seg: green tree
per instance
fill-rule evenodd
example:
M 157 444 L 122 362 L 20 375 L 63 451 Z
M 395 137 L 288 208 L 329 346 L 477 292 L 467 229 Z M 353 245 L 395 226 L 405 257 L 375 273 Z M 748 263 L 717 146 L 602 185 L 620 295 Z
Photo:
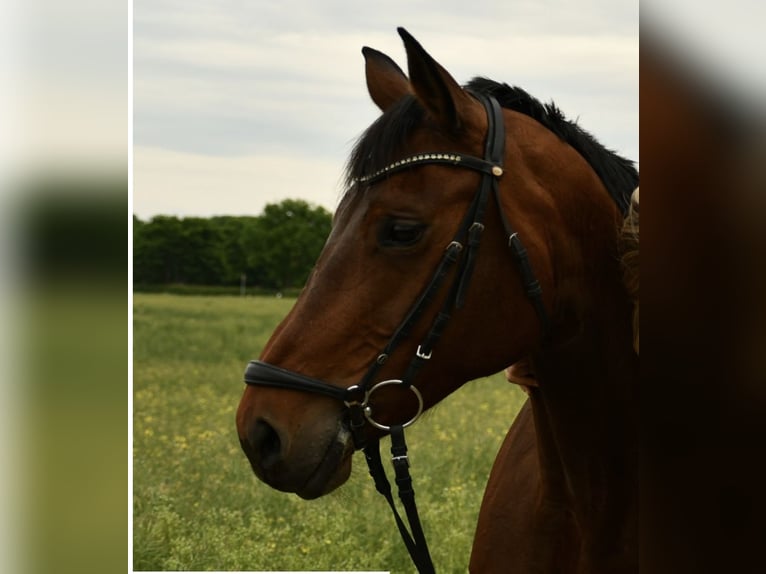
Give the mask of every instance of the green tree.
M 134 273 L 134 284 L 164 284 L 178 282 L 180 275 L 180 268 L 184 249 L 181 222 L 177 217 L 160 215 L 154 217 L 148 222 L 137 225 L 134 216 L 133 245 Z
M 258 219 L 254 217 L 217 216 L 211 219 L 211 223 L 217 230 L 220 246 L 222 261 L 222 272 L 220 283 L 226 285 L 238 285 L 242 275 L 246 275 L 248 284 L 255 284 L 259 282 L 259 273 L 253 266 L 249 264 L 248 257 L 243 244 L 243 238 L 249 233 L 249 229 L 256 226 Z
M 223 244 L 219 227 L 215 225 L 213 221 L 205 218 L 192 217 L 181 220 L 181 237 L 182 247 L 179 254 L 178 274 L 176 282 L 203 285 L 221 285 L 224 272 Z
M 178 283 L 205 285 L 238 285 L 242 275 L 246 275 L 247 285 L 278 289 L 303 286 L 331 228 L 331 214 L 324 209 L 300 200 L 286 200 L 281 203 L 268 205 L 259 217 L 222 216 L 210 218 L 182 218 L 160 215 L 145 223 L 134 216 L 133 227 L 134 284 L 156 285 Z
M 332 218 L 330 213 L 320 206 L 313 206 L 302 200 L 287 199 L 277 204 L 270 204 L 265 207 L 262 215 L 257 218 L 256 225 L 247 228 L 242 239 L 242 244 L 247 255 L 249 267 L 255 268 L 262 286 L 279 289 L 303 286 L 330 232 Z

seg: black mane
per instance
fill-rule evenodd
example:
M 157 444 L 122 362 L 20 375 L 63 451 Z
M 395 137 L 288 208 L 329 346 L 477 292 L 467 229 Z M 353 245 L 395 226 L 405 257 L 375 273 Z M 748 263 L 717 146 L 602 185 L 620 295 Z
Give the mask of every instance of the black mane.
M 639 177 L 633 162 L 604 147 L 589 133 L 573 122 L 567 120 L 553 103 L 543 104 L 520 88 L 478 77 L 470 81 L 465 87 L 470 92 L 493 96 L 504 107 L 524 114 L 537 121 L 570 145 L 589 163 L 601 180 L 623 214 L 627 212 L 631 194 L 638 185 Z M 353 149 L 346 168 L 347 186 L 351 189 L 356 181 L 364 176 L 377 171 L 401 158 L 401 148 L 415 128 L 422 123 L 426 116 L 425 111 L 414 96 L 406 96 L 386 111 L 364 132 Z
M 631 194 L 638 185 L 639 177 L 633 162 L 604 147 L 589 133 L 574 122 L 568 121 L 553 103 L 543 104 L 520 88 L 498 83 L 485 78 L 474 78 L 464 87 L 471 91 L 495 97 L 502 107 L 522 113 L 536 120 L 578 151 L 594 170 L 602 181 L 623 214 L 627 212 Z

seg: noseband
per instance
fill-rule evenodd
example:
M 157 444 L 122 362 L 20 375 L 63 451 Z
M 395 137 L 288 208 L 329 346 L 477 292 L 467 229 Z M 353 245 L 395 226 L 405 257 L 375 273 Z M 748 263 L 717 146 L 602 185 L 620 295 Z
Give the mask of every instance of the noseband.
M 356 183 L 370 186 L 398 172 L 427 164 L 447 165 L 473 170 L 482 174 L 480 186 L 451 242 L 447 245 L 444 254 L 431 279 L 358 384 L 343 388 L 260 361 L 250 361 L 243 379 L 249 385 L 262 386 L 320 394 L 343 402 L 347 409 L 348 422 L 356 449 L 364 448 L 365 456 L 377 489 L 388 500 L 405 543 L 420 573 L 434 571 L 415 506 L 403 429 L 415 422 L 423 411 L 423 398 L 413 382 L 418 372 L 432 356 L 433 351 L 454 310 L 462 307 L 472 275 L 481 238 L 490 195 L 494 195 L 510 248 L 519 270 L 525 291 L 535 308 L 546 336 L 548 331 L 548 320 L 542 301 L 542 291 L 529 263 L 526 251 L 504 214 L 500 200 L 498 182 L 503 173 L 505 133 L 501 106 L 493 97 L 474 95 L 482 102 L 487 114 L 488 122 L 484 158 L 454 153 L 421 153 L 399 160 L 372 174 L 358 179 Z M 447 297 L 401 378 L 374 383 L 378 372 L 401 342 L 408 336 L 440 289 L 451 269 L 456 266 L 456 272 Z M 417 402 L 417 413 L 406 422 L 394 425 L 385 425 L 377 421 L 372 399 L 377 390 L 394 385 L 411 390 Z M 412 537 L 407 531 L 394 505 L 391 489 L 381 463 L 378 441 L 367 441 L 362 431 L 366 423 L 391 434 L 393 462 L 399 490 L 412 531 Z

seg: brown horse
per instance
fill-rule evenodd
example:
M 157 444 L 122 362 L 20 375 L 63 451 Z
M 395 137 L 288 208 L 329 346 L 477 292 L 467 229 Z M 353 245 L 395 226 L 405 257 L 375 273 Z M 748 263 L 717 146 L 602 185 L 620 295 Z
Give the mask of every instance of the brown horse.
M 382 114 L 357 143 L 348 164 L 348 188 L 336 212 L 330 237 L 302 294 L 254 363 L 237 414 L 238 437 L 256 475 L 274 488 L 315 499 L 346 482 L 356 446 L 418 417 L 417 397 L 427 409 L 470 380 L 494 373 L 524 357 L 532 357 L 539 386 L 513 426 L 519 440 L 505 441 L 515 467 L 501 470 L 514 494 L 495 518 L 483 513 L 472 557 L 473 571 L 625 571 L 635 569 L 636 448 L 634 404 L 639 363 L 631 345 L 631 303 L 624 289 L 618 251 L 618 229 L 638 177 L 631 163 L 604 148 L 551 105 L 543 105 L 520 89 L 477 78 L 464 89 L 407 33 L 400 29 L 408 57 L 409 77 L 386 55 L 365 47 L 367 88 Z

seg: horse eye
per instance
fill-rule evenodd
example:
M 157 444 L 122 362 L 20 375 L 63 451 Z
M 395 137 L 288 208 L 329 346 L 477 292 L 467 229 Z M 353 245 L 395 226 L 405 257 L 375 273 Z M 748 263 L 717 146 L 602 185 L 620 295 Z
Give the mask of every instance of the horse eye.
M 379 234 L 379 240 L 381 245 L 385 247 L 407 247 L 416 244 L 421 238 L 426 226 L 422 223 L 403 221 L 397 221 L 387 221 L 382 227 Z

